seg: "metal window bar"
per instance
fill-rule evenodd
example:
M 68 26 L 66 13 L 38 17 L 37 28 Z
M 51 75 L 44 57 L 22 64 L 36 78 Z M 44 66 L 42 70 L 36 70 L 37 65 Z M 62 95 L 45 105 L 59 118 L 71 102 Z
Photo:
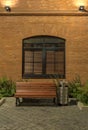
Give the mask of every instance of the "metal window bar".
M 43 43 L 30 43 L 27 41 L 27 43 L 24 42 L 26 39 L 25 40 L 23 40 L 23 47 L 22 47 L 23 49 L 22 50 L 23 51 L 22 58 L 23 59 L 22 61 L 24 61 L 22 62 L 23 64 L 22 64 L 22 74 L 25 77 L 26 74 L 27 76 L 31 76 L 31 74 L 30 73 L 25 74 L 24 69 L 25 68 L 25 63 L 24 62 L 25 62 L 25 51 L 27 50 L 27 51 L 32 51 L 33 52 L 33 64 L 32 64 L 33 66 L 32 66 L 32 71 L 33 73 L 32 76 L 34 75 L 34 76 L 38 76 L 39 77 L 39 75 L 37 75 L 35 74 L 35 70 L 34 69 L 35 69 L 35 64 L 39 62 L 35 62 L 34 58 L 36 57 L 34 56 L 34 52 L 39 51 L 41 50 L 42 51 L 42 74 L 40 74 L 40 76 L 42 76 L 43 77 L 43 75 L 42 74 L 44 74 L 44 77 L 46 75 L 46 77 L 49 76 L 50 74 L 46 74 L 46 66 L 49 63 L 50 64 L 50 62 L 46 62 L 46 52 L 48 52 L 48 51 L 53 51 L 54 52 L 53 64 L 54 64 L 54 68 L 53 68 L 54 72 L 53 73 L 56 73 L 56 70 L 58 70 L 56 69 L 56 64 L 58 64 L 59 65 L 61 62 L 60 62 L 56 60 L 56 51 L 63 51 L 64 54 L 64 57 L 63 57 L 64 58 L 62 63 L 63 63 L 64 67 L 63 68 L 64 73 L 60 75 L 59 73 L 57 74 L 59 77 L 65 77 L 65 40 L 64 39 L 60 39 L 63 40 L 63 43 L 60 43 L 58 42 L 58 43 L 52 43 L 50 42 L 50 43 L 48 43 L 46 42 L 47 40 L 44 40 L 44 39 L 42 40 Z M 30 40 L 30 37 L 29 40 Z M 48 41 L 49 41 L 49 38 Z M 42 37 L 41 38 L 42 39 Z M 32 39 L 32 40 L 34 40 Z M 32 42 L 34 42 L 32 41 Z M 45 37 L 44 38 L 45 38 Z M 50 37 L 49 37 L 50 38 Z M 28 39 L 27 39 L 28 40 Z M 38 39 L 39 40 L 39 39 Z M 41 41 L 41 40 L 40 40 Z M 30 62 L 31 63 L 31 62 Z M 41 63 L 41 62 L 40 63 Z

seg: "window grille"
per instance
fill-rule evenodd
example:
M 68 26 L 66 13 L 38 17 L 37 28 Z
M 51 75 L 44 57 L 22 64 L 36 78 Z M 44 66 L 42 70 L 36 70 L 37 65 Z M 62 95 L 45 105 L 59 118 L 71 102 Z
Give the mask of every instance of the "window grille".
M 60 37 L 46 36 L 35 36 L 33 37 L 32 37 L 24 39 L 23 40 L 22 53 L 23 51 L 22 58 L 22 77 L 25 78 L 31 78 L 29 77 L 36 78 L 47 78 L 54 75 L 55 74 L 60 78 L 65 78 L 65 39 L 59 38 Z

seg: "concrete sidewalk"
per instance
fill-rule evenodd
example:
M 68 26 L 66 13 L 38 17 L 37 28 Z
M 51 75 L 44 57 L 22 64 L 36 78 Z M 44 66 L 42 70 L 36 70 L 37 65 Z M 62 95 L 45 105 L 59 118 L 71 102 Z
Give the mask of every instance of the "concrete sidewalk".
M 1 106 L 0 107 L 0 130 L 88 130 L 88 109 L 84 110 L 81 111 L 76 105 L 66 106 L 58 106 L 58 107 L 53 105 L 47 106 L 34 106 L 32 105 L 28 106 L 24 106 L 16 107 L 15 104 L 15 98 L 6 98 L 6 102 Z

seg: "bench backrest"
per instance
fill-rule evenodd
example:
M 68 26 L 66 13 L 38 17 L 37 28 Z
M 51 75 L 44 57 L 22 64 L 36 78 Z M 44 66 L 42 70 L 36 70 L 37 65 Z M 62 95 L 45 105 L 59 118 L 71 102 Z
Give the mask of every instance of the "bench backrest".
M 36 91 L 34 92 L 41 91 L 41 92 L 45 91 L 49 92 L 52 91 L 56 92 L 56 85 L 52 82 L 47 82 L 49 83 L 45 82 L 16 82 L 16 92 L 25 92 Z

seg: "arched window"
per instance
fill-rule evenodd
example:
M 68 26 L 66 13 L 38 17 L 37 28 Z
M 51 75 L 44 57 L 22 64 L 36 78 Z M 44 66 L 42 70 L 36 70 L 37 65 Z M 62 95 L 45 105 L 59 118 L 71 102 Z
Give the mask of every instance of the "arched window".
M 23 39 L 23 44 L 22 49 L 23 53 L 22 58 L 22 77 L 24 78 L 28 78 L 32 77 L 33 78 L 48 78 L 49 76 L 53 76 L 55 74 L 60 78 L 65 78 L 65 39 L 57 37 L 51 36 L 42 35 L 40 36 L 35 36 Z

